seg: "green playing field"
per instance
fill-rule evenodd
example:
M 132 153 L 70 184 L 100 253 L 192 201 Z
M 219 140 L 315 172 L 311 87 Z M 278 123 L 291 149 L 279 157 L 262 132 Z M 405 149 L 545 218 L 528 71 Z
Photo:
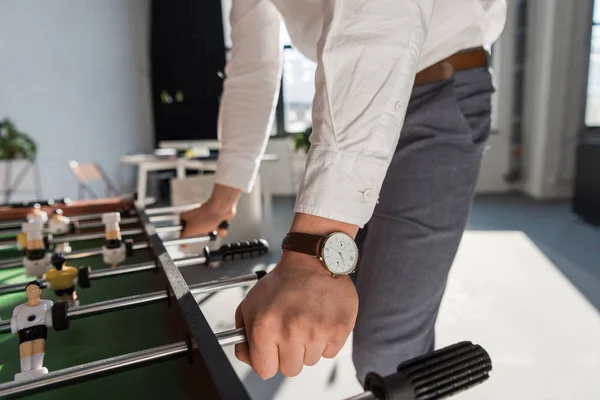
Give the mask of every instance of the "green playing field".
M 44 365 L 51 371 L 57 370 L 110 357 L 171 343 L 162 316 L 164 305 L 157 304 L 124 311 L 119 311 L 72 321 L 69 330 L 58 332 L 49 329 Z M 181 381 L 174 361 L 169 361 L 103 378 L 26 397 L 32 399 L 106 399 L 110 397 L 114 399 L 185 399 Z M 82 305 L 153 291 L 150 271 L 108 278 L 92 282 L 92 288 L 77 290 Z M 10 382 L 19 370 L 18 344 L 16 334 L 0 334 L 0 383 Z M 0 316 L 3 320 L 10 319 L 14 307 L 26 301 L 25 292 L 0 296 Z M 28 282 L 22 268 L 0 271 L 0 284 Z M 84 259 L 69 261 L 69 265 L 78 266 L 89 265 L 94 270 L 105 268 L 101 255 Z M 71 243 L 73 249 L 98 248 L 102 243 L 102 239 Z M 150 261 L 150 255 L 142 249 L 124 263 L 129 264 Z M 3 259 L 17 257 L 21 254 L 16 251 L 2 251 L 0 255 L 0 264 Z M 55 301 L 56 297 L 51 290 L 45 290 L 44 298 Z

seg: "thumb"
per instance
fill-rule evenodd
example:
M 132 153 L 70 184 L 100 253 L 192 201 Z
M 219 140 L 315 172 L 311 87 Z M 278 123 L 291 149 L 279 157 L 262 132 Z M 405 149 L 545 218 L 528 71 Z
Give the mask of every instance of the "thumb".
M 236 358 L 247 365 L 251 365 L 248 345 L 246 341 L 245 343 L 237 344 L 235 346 L 235 354 Z M 235 318 L 236 328 L 242 328 L 245 326 L 243 316 L 242 309 L 243 301 L 237 308 L 235 314 Z

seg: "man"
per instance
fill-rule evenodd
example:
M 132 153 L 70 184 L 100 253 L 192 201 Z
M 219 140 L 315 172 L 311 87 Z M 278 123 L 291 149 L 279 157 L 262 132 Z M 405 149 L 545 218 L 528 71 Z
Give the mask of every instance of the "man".
M 434 343 L 434 325 L 449 270 L 465 227 L 478 174 L 483 147 L 490 130 L 490 99 L 493 88 L 482 47 L 495 41 L 503 28 L 506 11 L 505 0 L 234 0 L 231 15 L 233 50 L 228 65 L 220 113 L 220 138 L 222 144 L 214 191 L 204 206 L 182 215 L 187 224 L 184 236 L 196 235 L 215 229 L 220 221 L 234 217 L 239 193 L 251 190 L 266 143 L 278 90 L 281 65 L 280 26 L 279 13 L 283 17 L 294 46 L 306 56 L 318 61 L 314 102 L 312 144 L 296 204 L 294 221 L 284 241 L 284 252 L 278 265 L 250 291 L 236 312 L 236 325 L 246 327 L 248 344 L 236 346 L 236 357 L 250 365 L 262 378 L 269 378 L 279 370 L 288 377 L 298 374 L 304 365 L 313 365 L 322 357 L 335 357 L 354 328 L 354 362 L 361 382 L 369 370 L 384 374 L 392 373 L 399 362 L 431 350 Z M 346 274 L 355 261 L 354 236 L 360 253 L 355 285 Z

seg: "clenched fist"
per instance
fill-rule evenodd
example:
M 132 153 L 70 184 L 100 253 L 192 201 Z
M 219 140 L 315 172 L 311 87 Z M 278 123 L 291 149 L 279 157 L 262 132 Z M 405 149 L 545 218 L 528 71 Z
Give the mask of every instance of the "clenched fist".
M 196 236 L 205 235 L 209 232 L 217 231 L 220 236 L 224 236 L 226 231 L 217 227 L 224 221 L 229 221 L 235 216 L 237 203 L 240 195 L 240 190 L 216 184 L 209 200 L 197 208 L 181 214 L 180 218 L 185 224 L 185 228 L 181 234 L 181 238 Z
M 332 277 L 316 258 L 301 253 L 285 252 L 277 266 L 251 289 L 236 311 L 236 326 L 246 328 L 247 343 L 236 345 L 235 352 L 238 359 L 250 365 L 261 378 L 266 379 L 271 377 L 279 370 L 286 376 L 291 377 L 300 373 L 304 365 L 315 365 L 322 357 L 333 359 L 344 345 L 355 324 L 358 310 L 358 296 L 353 283 L 348 276 Z

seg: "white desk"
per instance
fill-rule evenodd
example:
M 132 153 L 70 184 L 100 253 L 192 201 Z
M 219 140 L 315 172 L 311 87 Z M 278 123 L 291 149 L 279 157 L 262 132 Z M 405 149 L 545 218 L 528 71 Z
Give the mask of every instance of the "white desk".
M 181 158 L 174 158 L 160 157 L 148 154 L 142 154 L 140 155 L 128 155 L 120 157 L 120 164 L 134 166 L 138 168 L 137 186 L 137 200 L 140 205 L 146 206 L 152 203 L 151 199 L 147 197 L 147 186 L 148 172 L 152 171 L 175 170 L 177 179 L 182 179 L 186 177 L 186 169 L 201 171 L 216 171 L 216 160 L 200 160 Z M 266 182 L 261 186 L 262 208 L 265 230 L 264 235 L 267 240 L 272 239 L 273 224 L 272 201 L 272 192 L 269 184 Z M 261 161 L 276 161 L 280 159 L 278 155 L 265 154 Z

